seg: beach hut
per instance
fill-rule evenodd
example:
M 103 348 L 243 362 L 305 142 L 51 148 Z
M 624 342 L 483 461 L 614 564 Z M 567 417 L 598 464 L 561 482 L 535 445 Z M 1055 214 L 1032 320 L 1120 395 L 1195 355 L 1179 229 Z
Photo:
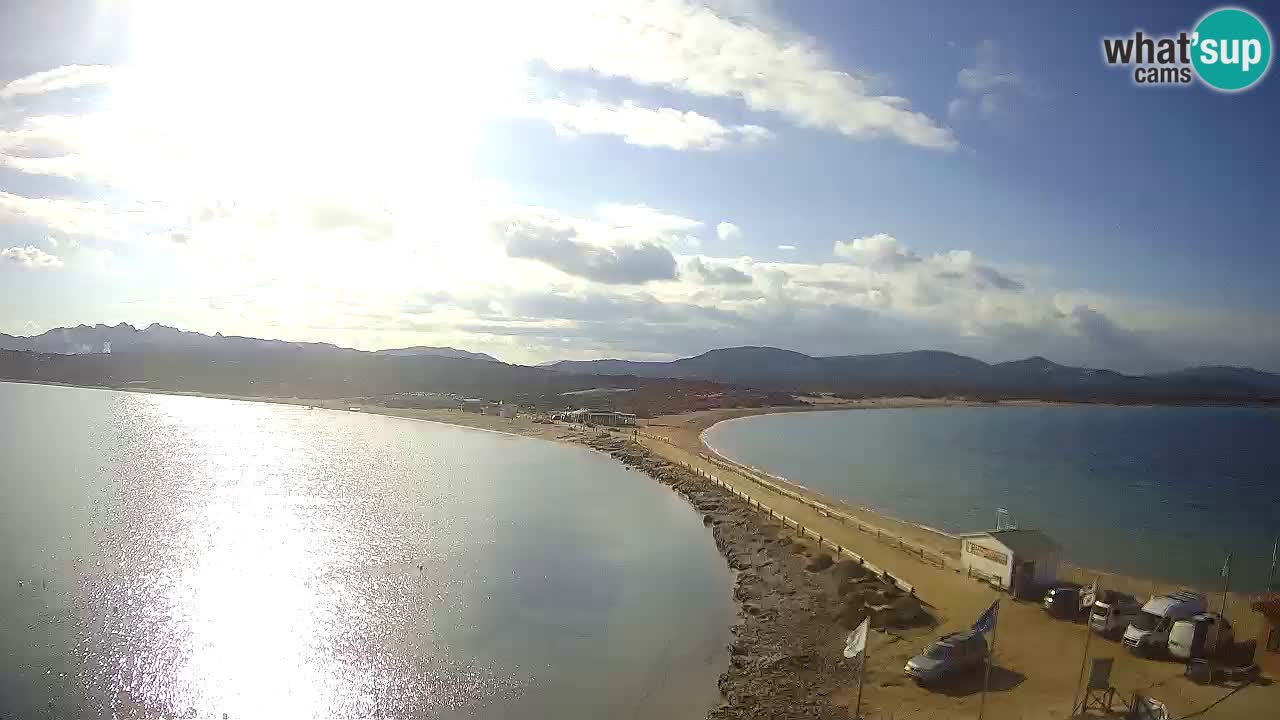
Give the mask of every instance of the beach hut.
M 1056 581 L 1060 546 L 1040 531 L 1025 529 L 1008 529 L 962 535 L 961 564 L 970 576 L 982 578 L 1020 597 L 1036 597 L 1038 592 Z

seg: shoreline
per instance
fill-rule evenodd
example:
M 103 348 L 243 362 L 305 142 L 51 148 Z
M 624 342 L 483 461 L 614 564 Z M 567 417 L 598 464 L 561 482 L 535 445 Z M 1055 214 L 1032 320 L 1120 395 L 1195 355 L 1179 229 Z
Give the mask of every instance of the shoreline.
M 920 688 L 902 678 L 904 661 L 938 634 L 965 629 L 993 601 L 1002 600 L 1000 642 L 986 704 L 988 718 L 1057 717 L 1068 710 L 1081 663 L 1082 625 L 1049 619 L 1036 604 L 1014 602 L 1005 594 L 850 527 L 807 504 L 770 491 L 737 472 L 714 466 L 705 459 L 700 431 L 724 419 L 777 412 L 772 408 L 741 408 L 660 417 L 639 428 L 640 434 L 577 432 L 560 425 L 477 415 L 456 410 L 412 410 L 360 404 L 347 400 L 211 396 L 225 399 L 365 412 L 577 444 L 606 453 L 680 493 L 702 517 L 734 576 L 733 593 L 738 612 L 728 653 L 729 667 L 718 682 L 725 703 L 707 713 L 709 718 L 782 717 L 848 718 L 857 688 L 856 674 L 841 654 L 848 625 L 868 613 L 868 605 L 886 605 L 902 597 L 884 594 L 883 583 L 873 587 L 837 574 L 851 569 L 809 568 L 822 547 L 751 504 L 760 502 L 803 524 L 805 528 L 906 581 L 933 624 L 917 628 L 872 631 L 863 707 L 868 713 L 890 712 L 903 717 L 969 715 L 976 711 L 981 686 L 967 683 L 938 692 Z M 1122 694 L 1143 689 L 1164 702 L 1179 716 L 1215 707 L 1210 717 L 1259 717 L 1280 701 L 1280 685 L 1234 688 L 1195 685 L 1181 680 L 1181 665 L 1133 657 L 1117 644 L 1098 639 L 1091 655 L 1115 655 L 1112 681 Z M 917 407 L 943 404 L 915 399 L 859 403 L 853 407 Z M 913 527 L 865 508 L 859 511 L 895 529 Z M 787 408 L 784 412 L 851 409 L 846 402 L 819 407 Z M 1241 613 L 1231 615 L 1238 637 L 1251 637 L 1240 624 Z M 166 394 L 212 397 L 187 392 Z
M 690 448 L 686 436 L 684 450 L 696 449 L 763 476 L 818 502 L 834 506 L 838 509 L 866 515 L 870 521 L 884 523 L 896 531 L 915 528 L 923 533 L 913 537 L 916 541 L 931 545 L 932 549 L 959 558 L 960 533 L 931 526 L 906 518 L 896 516 L 877 508 L 844 501 L 808 487 L 787 477 L 777 475 L 756 467 L 744 465 L 706 440 L 706 433 L 714 426 L 756 416 L 777 413 L 763 412 L 722 418 L 712 416 L 685 421 L 698 428 L 697 448 Z M 1156 576 L 1134 575 L 1113 569 L 1084 566 L 1067 559 L 1060 559 L 1059 564 L 1066 567 L 1070 576 L 1060 579 L 1085 584 L 1099 576 L 1114 583 L 1108 588 L 1136 594 L 1156 594 L 1186 588 L 1202 592 L 1211 599 L 1222 597 L 1222 590 Z M 876 405 L 865 405 L 854 408 L 822 408 L 829 409 L 922 408 L 942 407 L 993 406 L 989 404 L 951 403 L 915 403 L 908 399 L 893 398 Z M 1248 603 L 1266 593 L 1262 591 L 1236 591 L 1229 592 L 1233 604 L 1247 610 Z M 1065 404 L 1035 402 L 1023 404 L 1005 403 L 1005 407 L 1051 407 Z M 1107 407 L 1132 407 L 1116 405 Z M 665 416 L 672 419 L 680 416 Z

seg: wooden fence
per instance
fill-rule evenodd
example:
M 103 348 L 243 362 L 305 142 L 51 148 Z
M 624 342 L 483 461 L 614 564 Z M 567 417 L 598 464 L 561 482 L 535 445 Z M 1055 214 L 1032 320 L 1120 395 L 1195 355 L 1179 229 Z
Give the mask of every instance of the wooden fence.
M 820 548 L 825 547 L 833 551 L 837 558 L 847 558 L 856 562 L 873 574 L 909 594 L 914 594 L 914 586 L 905 580 L 896 576 L 872 563 L 857 553 L 825 537 L 821 533 L 778 511 L 730 485 L 722 481 L 715 475 L 702 470 L 682 461 L 681 465 L 697 475 L 714 483 L 746 502 L 748 506 L 766 514 L 771 518 L 779 520 L 784 526 L 795 529 L 799 535 L 809 537 L 816 540 Z
M 942 568 L 953 567 L 947 556 L 933 549 L 906 539 L 864 521 L 828 504 L 809 497 L 773 480 L 767 479 L 766 474 L 754 468 L 729 461 L 721 457 L 700 453 L 702 459 L 721 468 L 732 471 L 769 490 L 811 507 L 823 516 L 834 519 L 842 524 L 874 537 L 881 543 L 897 548 L 909 556 L 924 563 Z

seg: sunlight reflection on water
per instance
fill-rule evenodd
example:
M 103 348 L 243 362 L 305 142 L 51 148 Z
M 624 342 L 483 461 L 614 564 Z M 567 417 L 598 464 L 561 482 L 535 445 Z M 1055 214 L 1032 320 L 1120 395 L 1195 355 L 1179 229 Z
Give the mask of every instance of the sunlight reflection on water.
M 0 531 L 14 549 L 0 552 L 0 570 L 65 579 L 70 592 L 38 596 L 25 585 L 15 590 L 14 612 L 0 613 L 0 633 L 15 634 L 25 651 L 1 658 L 0 713 L 36 708 L 50 711 L 214 717 L 523 716 L 596 717 L 624 708 L 642 717 L 701 716 L 712 701 L 732 611 L 727 573 L 701 523 L 673 494 L 595 454 L 539 442 L 394 419 L 206 399 L 23 387 L 20 393 L 43 392 L 29 409 L 83 442 L 67 445 L 17 438 L 33 445 L 20 466 L 0 471 L 0 494 L 29 491 L 18 479 L 40 471 L 53 478 L 43 495 L 12 495 L 34 507 L 47 502 L 43 520 Z M 631 509 L 624 520 L 580 511 L 619 501 Z M 47 393 L 81 393 L 60 411 Z M 671 676 L 666 687 L 648 687 L 646 678 Z M 59 631 L 39 625 L 57 617 Z

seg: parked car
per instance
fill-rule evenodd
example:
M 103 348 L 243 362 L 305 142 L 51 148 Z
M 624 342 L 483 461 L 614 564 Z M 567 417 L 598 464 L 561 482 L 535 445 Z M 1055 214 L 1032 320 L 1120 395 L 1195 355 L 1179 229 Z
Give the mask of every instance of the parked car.
M 1089 624 L 1092 631 L 1114 639 L 1119 638 L 1142 611 L 1142 604 L 1134 596 L 1114 591 L 1103 591 L 1098 600 L 1096 600 L 1090 614 Z
M 1184 590 L 1164 595 L 1154 597 L 1145 604 L 1137 617 L 1130 624 L 1123 635 L 1123 643 L 1135 653 L 1144 655 L 1161 654 L 1167 651 L 1170 631 L 1176 621 L 1187 619 L 1206 611 L 1206 600 L 1203 595 L 1189 590 Z
M 909 659 L 903 671 L 920 684 L 936 683 L 958 674 L 973 670 L 982 666 L 987 656 L 988 650 L 985 639 L 981 633 L 967 631 L 945 635 L 932 643 L 919 654 Z
M 1215 657 L 1233 647 L 1234 641 L 1233 629 L 1228 619 L 1217 613 L 1205 612 L 1187 619 L 1175 621 L 1169 635 L 1168 652 L 1171 657 L 1181 660 Z
M 1062 619 L 1074 619 L 1078 617 L 1083 609 L 1080 604 L 1081 598 L 1081 588 L 1077 586 L 1062 586 L 1049 589 L 1043 598 L 1043 607 L 1050 616 Z

